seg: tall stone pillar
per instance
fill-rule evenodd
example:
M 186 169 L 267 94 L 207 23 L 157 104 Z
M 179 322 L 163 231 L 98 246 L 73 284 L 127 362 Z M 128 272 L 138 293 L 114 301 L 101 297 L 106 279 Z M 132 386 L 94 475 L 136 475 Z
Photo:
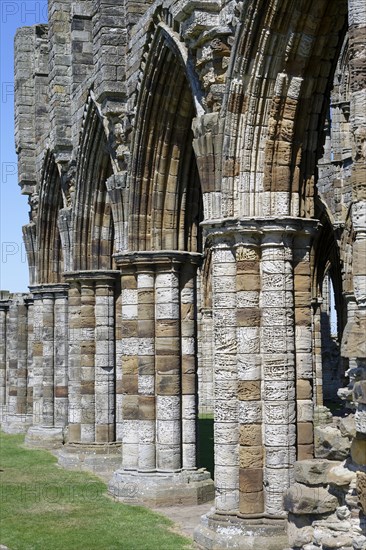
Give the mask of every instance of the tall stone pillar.
M 31 288 L 33 296 L 32 314 L 33 342 L 32 351 L 33 359 L 31 371 L 33 406 L 33 424 L 28 431 L 25 440 L 29 446 L 56 448 L 63 444 L 68 420 L 67 343 L 67 295 L 68 285 L 55 283 L 40 285 Z
M 213 390 L 213 351 L 212 308 L 202 308 L 200 312 L 198 342 L 198 383 L 199 405 L 199 411 L 201 415 L 213 414 L 213 405 L 214 401 Z
M 95 339 L 95 297 L 94 280 L 80 280 L 80 288 L 81 304 L 80 311 L 81 345 L 80 368 L 80 398 L 79 402 L 75 404 L 76 409 L 80 409 L 81 418 L 79 426 L 80 430 L 79 437 L 75 442 L 78 442 L 86 444 L 95 442 Z
M 284 549 L 287 545 L 285 514 L 282 501 L 283 493 L 291 485 L 293 466 L 298 453 L 304 451 L 300 445 L 296 448 L 302 425 L 312 421 L 308 407 L 311 397 L 303 387 L 309 373 L 305 369 L 312 350 L 309 249 L 316 222 L 297 218 L 267 220 L 255 218 L 213 223 L 205 222 L 207 243 L 211 246 L 213 275 L 212 289 L 213 301 L 215 422 L 215 512 L 205 517 L 195 533 L 195 539 L 203 548 L 227 547 L 226 528 L 234 529 L 230 547 Z M 303 393 L 296 396 L 296 384 Z
M 2 423 L 2 428 L 5 432 L 12 433 L 25 433 L 31 422 L 31 417 L 28 410 L 28 310 L 26 302 L 26 295 L 20 294 L 13 294 L 9 302 L 9 308 L 6 320 L 6 385 L 5 398 L 6 406 Z
M 182 467 L 186 470 L 195 469 L 197 460 L 197 393 L 198 389 L 197 376 L 197 360 L 198 350 L 196 334 L 197 332 L 197 277 L 196 273 L 197 269 L 195 265 L 188 263 L 183 265 L 181 270 L 180 291 L 180 313 L 182 342 L 181 346 L 182 358 L 182 378 L 181 382 L 182 400 Z
M 158 331 L 156 337 L 156 356 L 168 355 L 171 365 L 171 370 L 159 369 L 156 373 L 156 424 L 157 434 L 156 441 L 157 467 L 158 471 L 179 471 L 182 465 L 181 446 L 182 433 L 181 410 L 181 354 L 180 327 L 179 266 L 169 262 L 158 265 L 156 270 L 155 289 L 155 310 L 156 326 L 160 328 L 164 326 L 170 327 L 172 332 L 169 336 L 162 330 Z
M 27 385 L 26 404 L 27 414 L 31 415 L 32 420 L 33 422 L 33 349 L 34 327 L 34 298 L 30 295 L 25 298 L 25 302 L 27 309 L 27 377 Z
M 208 472 L 196 469 L 196 423 L 197 419 L 196 388 L 196 343 L 197 319 L 195 307 L 196 297 L 196 272 L 201 256 L 196 254 L 160 251 L 121 255 L 117 260 L 122 270 L 122 323 L 121 338 L 122 360 L 122 469 L 115 472 L 109 486 L 110 492 L 120 499 L 135 503 L 140 502 L 155 505 L 162 505 L 204 502 L 212 496 L 212 484 Z
M 119 462 L 120 445 L 116 443 L 115 393 L 116 389 L 115 318 L 115 292 L 116 278 L 120 272 L 118 271 L 84 271 L 67 273 L 64 278 L 70 283 L 68 317 L 69 345 L 69 422 L 68 441 L 58 453 L 59 463 L 66 467 L 96 471 L 102 474 L 106 474 L 114 469 Z
M 352 135 L 352 146 L 353 160 L 351 180 L 353 194 L 352 199 L 351 218 L 353 235 L 352 244 L 352 278 L 355 303 L 348 302 L 349 308 L 353 310 L 349 318 L 343 335 L 342 348 L 342 355 L 350 358 L 350 385 L 354 382 L 353 386 L 352 399 L 356 406 L 355 420 L 356 426 L 356 437 L 352 440 L 351 455 L 353 462 L 364 470 L 366 466 L 366 308 L 366 149 L 365 145 L 366 135 L 366 57 L 365 44 L 366 22 L 366 11 L 364 3 L 353 0 L 348 0 L 349 46 L 350 92 L 350 124 Z M 358 472 L 357 477 L 357 491 L 361 501 L 364 515 L 366 512 L 365 494 L 366 480 L 366 473 Z M 355 371 L 357 378 L 356 382 L 354 375 Z
M 138 419 L 139 423 L 138 460 L 138 469 L 142 472 L 148 472 L 155 471 L 157 454 L 156 443 L 156 431 L 155 420 L 156 402 L 155 391 L 156 387 L 155 372 L 155 346 L 157 341 L 155 337 L 155 325 L 154 321 L 155 313 L 154 284 L 154 270 L 152 266 L 143 264 L 137 266 L 137 318 L 136 325 L 138 344 L 138 356 L 137 361 L 138 371 L 132 382 L 135 386 L 138 397 Z
M 115 420 L 115 352 L 114 329 L 115 322 L 114 307 L 114 280 L 97 280 L 95 284 L 95 426 L 95 441 L 99 443 L 116 441 Z
M 295 235 L 293 242 L 294 289 L 295 350 L 296 380 L 296 428 L 297 460 L 310 459 L 314 457 L 314 423 L 313 412 L 319 398 L 314 393 L 314 386 L 316 389 L 316 375 L 315 352 L 313 348 L 314 342 L 312 315 L 310 308 L 312 301 L 312 293 L 311 284 L 313 276 L 310 257 L 311 249 L 311 224 L 309 220 L 307 228 Z M 313 222 L 314 228 L 317 222 Z
M 54 294 L 54 310 L 53 314 L 54 320 L 54 360 L 55 364 L 54 379 L 54 417 L 53 421 L 55 427 L 66 427 L 68 423 L 68 297 L 66 289 Z
M 138 317 L 138 301 L 137 278 L 134 267 L 123 264 L 121 276 L 121 334 L 119 359 L 121 372 L 121 378 L 118 384 L 117 406 L 120 416 L 122 448 L 122 468 L 126 470 L 137 470 L 138 466 L 139 444 L 138 391 L 138 376 L 139 370 L 137 321 Z M 143 369 L 143 358 L 140 365 Z
M 68 371 L 68 442 L 80 441 L 81 410 L 79 405 L 81 398 L 80 392 L 81 372 L 80 357 L 81 359 L 81 320 L 80 316 L 81 306 L 81 293 L 80 286 L 77 281 L 69 280 L 68 305 L 68 340 L 69 344 L 68 355 L 68 362 L 69 366 Z
M 8 296 L 1 295 L 0 304 L 0 422 L 2 423 L 5 417 L 6 413 L 6 390 L 7 360 L 7 327 L 8 317 L 9 301 Z

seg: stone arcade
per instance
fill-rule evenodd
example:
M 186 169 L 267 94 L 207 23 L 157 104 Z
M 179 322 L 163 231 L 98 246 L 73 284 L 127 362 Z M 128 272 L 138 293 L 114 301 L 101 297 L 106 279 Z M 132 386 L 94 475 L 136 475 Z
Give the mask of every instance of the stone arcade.
M 366 12 L 364 0 L 246 0 L 240 1 L 142 0 L 49 0 L 49 24 L 18 29 L 15 41 L 16 91 L 16 144 L 22 193 L 29 196 L 30 221 L 23 229 L 30 274 L 29 294 L 0 293 L 0 394 L 3 431 L 25 431 L 27 444 L 57 449 L 60 463 L 110 473 L 110 492 L 125 501 L 175 505 L 206 502 L 215 495 L 214 506 L 194 534 L 201 549 L 366 549 Z M 197 461 L 197 447 L 207 445 L 197 429 L 199 413 L 214 412 L 214 482 Z M 349 415 L 333 417 L 325 406 L 340 396 Z

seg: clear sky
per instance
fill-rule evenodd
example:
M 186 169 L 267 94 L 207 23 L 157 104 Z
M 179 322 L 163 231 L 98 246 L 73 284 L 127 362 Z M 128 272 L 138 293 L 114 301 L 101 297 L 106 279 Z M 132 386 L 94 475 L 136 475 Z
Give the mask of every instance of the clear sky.
M 1 248 L 0 277 L 0 289 L 16 292 L 27 291 L 28 283 L 28 269 L 22 237 L 22 225 L 28 223 L 29 215 L 28 198 L 20 194 L 17 177 L 17 160 L 15 152 L 14 135 L 14 69 L 13 60 L 14 50 L 13 46 L 16 29 L 22 26 L 31 26 L 37 23 L 47 22 L 47 0 L 18 0 L 14 1 L 0 0 L 0 81 L 1 87 L 0 96 L 0 164 L 1 168 L 0 191 L 0 238 Z

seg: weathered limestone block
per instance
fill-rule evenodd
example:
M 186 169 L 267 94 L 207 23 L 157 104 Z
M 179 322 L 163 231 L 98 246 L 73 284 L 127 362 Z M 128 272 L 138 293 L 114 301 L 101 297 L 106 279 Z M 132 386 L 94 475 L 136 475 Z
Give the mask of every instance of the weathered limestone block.
M 333 530 L 325 528 L 324 526 L 321 527 L 314 527 L 314 542 L 322 545 L 322 548 L 330 549 L 342 549 L 344 550 L 353 548 L 353 543 L 352 538 L 349 534 L 343 533 L 335 533 Z
M 331 460 L 342 460 L 348 457 L 351 446 L 350 440 L 342 435 L 339 429 L 335 426 L 327 425 L 329 426 L 316 426 L 314 430 L 315 446 L 315 453 L 317 458 L 327 458 Z
M 333 485 L 340 486 L 347 486 L 354 482 L 356 478 L 355 472 L 351 470 L 346 467 L 346 463 L 342 463 L 332 467 L 328 472 L 327 479 L 328 477 L 328 483 Z
M 355 427 L 356 431 L 362 433 L 362 434 L 366 434 L 366 405 L 362 404 L 357 404 L 357 409 L 355 415 Z
M 354 400 L 358 403 L 362 404 L 366 404 L 366 380 L 355 381 L 353 388 L 353 394 Z
M 314 530 L 311 524 L 312 516 L 301 515 L 299 516 L 289 513 L 288 518 L 288 534 L 289 544 L 291 548 L 301 548 L 305 545 L 312 542 L 313 538 Z
M 350 414 L 340 420 L 339 426 L 342 436 L 350 438 L 352 438 L 356 436 L 355 416 L 354 414 Z
M 359 502 L 364 514 L 366 515 L 366 473 L 362 472 L 357 472 L 357 483 L 356 485 Z
M 314 425 L 317 426 L 322 426 L 326 425 L 334 423 L 333 422 L 333 417 L 330 411 L 327 407 L 323 406 L 318 406 L 314 408 Z
M 356 438 L 352 440 L 351 451 L 351 455 L 352 459 L 356 464 L 364 466 L 366 465 L 366 439 L 364 438 Z
M 284 509 L 297 515 L 306 514 L 324 514 L 334 512 L 339 504 L 338 498 L 336 496 L 332 495 L 323 487 L 308 487 L 302 484 L 296 483 L 284 494 Z
M 330 470 L 336 464 L 332 461 L 320 459 L 314 459 L 312 460 L 304 460 L 296 462 L 295 461 L 294 470 L 295 481 L 302 484 L 307 485 L 315 486 L 320 485 L 327 485 L 328 481 L 328 474 Z

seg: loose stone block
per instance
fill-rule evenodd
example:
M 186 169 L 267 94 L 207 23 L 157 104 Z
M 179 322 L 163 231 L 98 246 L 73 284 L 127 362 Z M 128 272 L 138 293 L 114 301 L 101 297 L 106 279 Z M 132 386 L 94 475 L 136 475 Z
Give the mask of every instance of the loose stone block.
M 285 494 L 284 499 L 285 510 L 299 515 L 304 514 L 322 514 L 334 512 L 339 504 L 337 497 L 329 493 L 326 488 L 318 487 L 307 487 L 296 482 Z
M 352 440 L 351 451 L 351 455 L 352 459 L 355 463 L 363 466 L 366 465 L 366 439 L 362 439 L 356 438 Z
M 318 485 L 326 485 L 328 482 L 328 474 L 331 468 L 334 467 L 334 462 L 332 461 L 320 459 L 315 459 L 311 460 L 302 460 L 294 463 L 294 471 L 295 481 L 302 484 L 315 486 Z

